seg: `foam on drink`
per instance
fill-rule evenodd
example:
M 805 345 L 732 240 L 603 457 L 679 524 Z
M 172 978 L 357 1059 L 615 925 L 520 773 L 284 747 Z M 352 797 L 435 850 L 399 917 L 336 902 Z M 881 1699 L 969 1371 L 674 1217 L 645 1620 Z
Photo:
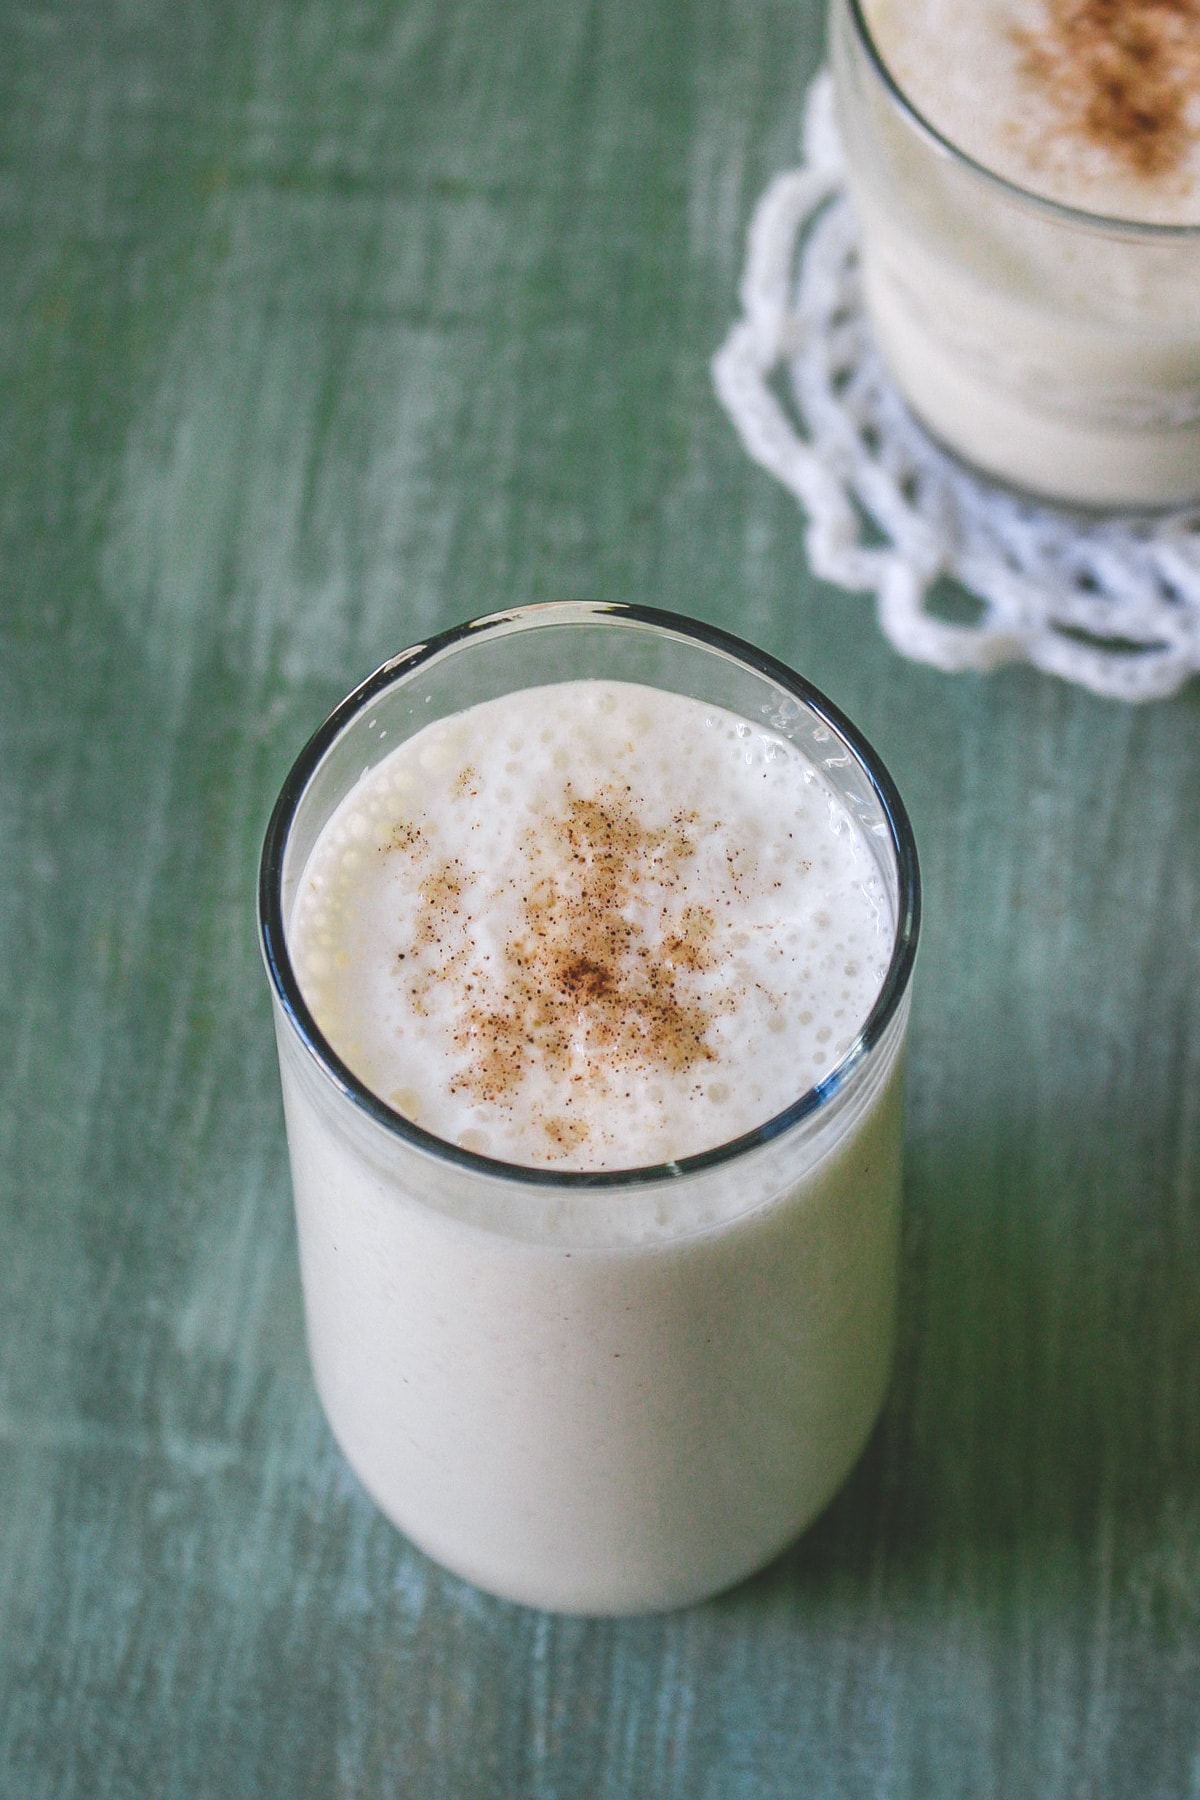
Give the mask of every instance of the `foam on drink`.
M 864 0 L 863 10 L 877 45 L 899 86 L 922 115 L 965 154 L 1031 192 L 1092 213 L 1153 223 L 1200 223 L 1200 0 L 936 0 Z
M 291 946 L 306 999 L 331 1046 L 368 1086 L 413 1121 L 445 1140 L 513 1163 L 566 1169 L 640 1167 L 697 1153 L 753 1131 L 830 1073 L 854 1043 L 883 981 L 895 930 L 876 861 L 859 828 L 813 763 L 777 733 L 686 697 L 611 681 L 579 681 L 523 691 L 468 708 L 417 733 L 365 775 L 329 819 L 307 864 L 291 921 Z

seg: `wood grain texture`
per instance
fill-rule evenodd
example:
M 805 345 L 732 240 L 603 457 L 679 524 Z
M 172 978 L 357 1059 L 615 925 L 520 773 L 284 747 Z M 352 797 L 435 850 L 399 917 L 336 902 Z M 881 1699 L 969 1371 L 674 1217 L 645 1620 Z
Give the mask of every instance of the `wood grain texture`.
M 6 4 L 0 12 L 0 1795 L 18 1800 L 140 1796 L 488 1797 L 873 1798 L 1200 1795 L 1200 694 L 1131 713 L 1024 671 L 950 679 L 900 661 L 881 640 L 866 602 L 822 587 L 806 570 L 793 506 L 742 454 L 713 397 L 708 364 L 733 315 L 746 219 L 769 174 L 794 159 L 802 90 L 821 53 L 815 0 L 229 0 Z M 622 1624 L 544 1617 L 489 1600 L 430 1565 L 377 1517 L 330 1442 L 307 1375 L 277 1082 L 252 911 L 258 840 L 284 769 L 331 702 L 388 653 L 435 628 L 508 603 L 575 593 L 651 601 L 728 625 L 802 668 L 858 720 L 890 764 L 915 815 L 928 897 L 912 1037 L 903 1338 L 890 1408 L 850 1485 L 807 1537 L 761 1577 L 703 1608 Z

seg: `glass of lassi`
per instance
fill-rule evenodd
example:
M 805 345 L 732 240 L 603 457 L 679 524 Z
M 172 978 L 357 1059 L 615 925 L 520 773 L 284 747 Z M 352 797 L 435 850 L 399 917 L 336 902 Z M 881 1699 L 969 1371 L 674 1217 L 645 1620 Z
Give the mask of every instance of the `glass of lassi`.
M 831 0 L 830 49 L 850 191 L 859 218 L 865 305 L 880 352 L 913 411 L 944 444 L 991 477 L 1053 500 L 1086 507 L 1160 508 L 1200 497 L 1200 0 Z
M 489 1591 L 525 1603 L 574 1612 L 617 1613 L 673 1607 L 713 1594 L 770 1560 L 827 1504 L 860 1454 L 885 1397 L 895 1326 L 900 1192 L 902 1055 L 920 910 L 917 859 L 904 805 L 875 753 L 828 701 L 781 664 L 715 629 L 646 608 L 575 602 L 522 608 L 475 622 L 403 652 L 372 675 L 323 723 L 290 772 L 266 833 L 260 880 L 261 939 L 273 997 L 311 1359 L 322 1404 L 347 1458 L 385 1514 L 431 1556 Z

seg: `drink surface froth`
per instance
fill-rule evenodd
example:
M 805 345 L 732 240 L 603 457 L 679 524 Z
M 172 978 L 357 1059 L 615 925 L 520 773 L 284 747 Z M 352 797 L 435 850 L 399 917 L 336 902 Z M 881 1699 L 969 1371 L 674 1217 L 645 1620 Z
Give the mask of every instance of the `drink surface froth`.
M 404 1115 L 445 1140 L 522 1166 L 636 1168 L 699 1153 L 764 1124 L 833 1070 L 855 1040 L 880 989 L 891 951 L 894 920 L 865 836 L 811 761 L 776 733 L 693 699 L 629 684 L 583 681 L 517 692 L 426 726 L 371 770 L 333 813 L 308 861 L 291 920 L 290 940 L 303 992 L 325 1037 L 363 1082 Z
M 1096 214 L 1165 224 L 1200 224 L 1200 0 L 863 0 L 863 10 L 879 50 L 901 89 L 935 128 L 973 159 L 1033 193 Z

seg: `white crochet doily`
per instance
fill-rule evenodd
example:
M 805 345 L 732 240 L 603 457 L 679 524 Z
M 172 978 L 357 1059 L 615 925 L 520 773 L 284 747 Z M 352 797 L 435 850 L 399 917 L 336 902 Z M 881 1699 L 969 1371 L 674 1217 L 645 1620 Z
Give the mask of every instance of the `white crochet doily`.
M 1200 666 L 1200 507 L 1152 517 L 1112 516 L 1081 520 L 1015 496 L 965 469 L 934 445 L 904 406 L 876 356 L 860 306 L 855 221 L 845 194 L 829 75 L 823 71 L 809 90 L 803 134 L 804 165 L 777 177 L 761 197 L 751 223 L 741 290 L 743 313 L 712 364 L 716 389 L 751 455 L 793 493 L 808 514 L 807 553 L 814 573 L 847 589 L 875 591 L 881 628 L 899 652 L 947 671 L 986 670 L 1019 658 L 1102 695 L 1135 702 L 1173 694 Z M 937 615 L 948 580 L 972 597 L 977 615 L 967 623 Z

